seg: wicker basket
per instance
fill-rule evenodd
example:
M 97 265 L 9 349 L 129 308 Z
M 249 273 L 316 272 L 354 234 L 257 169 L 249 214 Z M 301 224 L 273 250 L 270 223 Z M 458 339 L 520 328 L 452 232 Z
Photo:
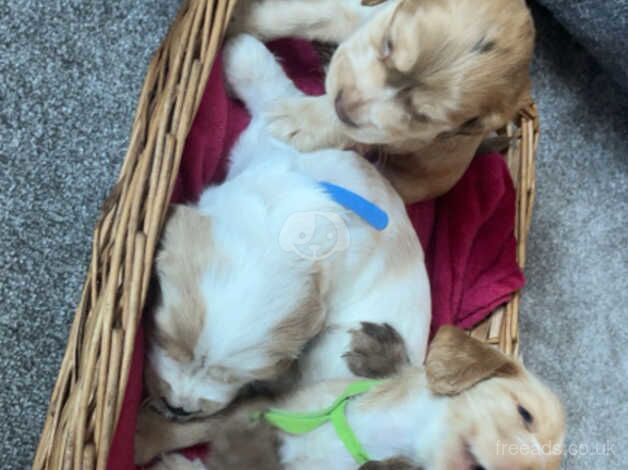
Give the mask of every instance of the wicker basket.
M 33 465 L 33 469 L 106 468 L 109 448 L 124 396 L 136 334 L 148 288 L 154 255 L 182 154 L 185 141 L 236 0 L 189 0 L 184 3 L 167 36 L 149 66 L 137 109 L 128 149 L 118 182 L 105 202 L 94 233 L 91 263 L 69 337 L 68 344 L 50 402 L 47 417 Z M 518 261 L 522 267 L 525 262 L 525 245 L 534 197 L 534 162 L 538 136 L 538 121 L 535 107 L 531 104 L 504 132 L 514 138 L 506 157 L 517 189 L 517 212 L 516 229 Z M 518 351 L 518 320 L 520 295 L 516 294 L 508 304 L 500 308 L 472 332 L 474 336 L 498 346 L 506 353 L 516 355 Z

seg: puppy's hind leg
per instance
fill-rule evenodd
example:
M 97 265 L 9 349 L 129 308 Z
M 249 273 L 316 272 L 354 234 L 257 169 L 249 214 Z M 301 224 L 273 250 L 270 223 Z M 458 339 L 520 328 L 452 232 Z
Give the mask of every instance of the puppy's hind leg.
M 242 34 L 231 39 L 224 48 L 224 67 L 227 81 L 234 92 L 244 103 L 254 117 L 267 110 L 270 104 L 280 98 L 298 97 L 303 95 L 286 75 L 275 57 L 262 42 L 250 35 Z

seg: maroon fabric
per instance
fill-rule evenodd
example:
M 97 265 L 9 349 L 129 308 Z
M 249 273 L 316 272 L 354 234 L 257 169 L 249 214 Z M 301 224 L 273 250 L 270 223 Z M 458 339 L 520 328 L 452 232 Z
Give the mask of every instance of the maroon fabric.
M 503 157 L 498 154 L 476 156 L 463 177 L 449 193 L 433 201 L 415 205 L 410 211 L 426 210 L 425 206 L 430 206 L 432 220 L 411 217 L 426 251 L 426 263 L 431 286 L 433 307 L 432 334 L 443 324 L 454 324 L 462 328 L 470 328 L 486 318 L 494 308 L 506 302 L 514 292 L 523 287 L 524 277 L 516 262 L 516 245 L 514 230 L 516 195 L 509 172 Z M 421 225 L 431 221 L 432 229 L 427 238 L 420 232 L 428 230 Z
M 498 154 L 476 157 L 463 177 L 449 193 L 435 200 L 412 205 L 406 208 L 426 253 L 426 264 L 431 283 L 433 307 L 432 333 L 445 324 L 454 324 L 467 329 L 485 318 L 495 307 L 507 301 L 511 294 L 523 286 L 524 278 L 516 263 L 514 231 L 515 209 L 515 191 L 503 158 Z M 214 66 L 187 140 L 172 202 L 189 202 L 197 200 L 203 188 L 209 183 L 222 181 L 225 174 L 225 158 L 237 137 L 250 120 L 242 104 L 227 97 L 222 72 L 222 63 L 219 57 Z M 140 332 L 122 413 L 114 438 L 109 460 L 109 470 L 133 469 L 133 435 L 138 406 L 141 398 L 141 384 L 143 345 Z M 323 93 L 323 77 L 318 57 L 309 43 L 298 40 L 281 40 L 270 44 L 273 51 L 280 57 L 288 75 L 308 94 Z

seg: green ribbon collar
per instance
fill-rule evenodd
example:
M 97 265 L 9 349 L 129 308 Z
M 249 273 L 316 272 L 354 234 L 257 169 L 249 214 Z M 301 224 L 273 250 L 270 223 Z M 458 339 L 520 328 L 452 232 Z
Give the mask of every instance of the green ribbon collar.
M 338 398 L 326 409 L 316 412 L 305 413 L 291 412 L 274 409 L 270 409 L 257 416 L 262 418 L 275 427 L 288 434 L 300 435 L 308 433 L 327 423 L 331 422 L 339 438 L 357 463 L 361 465 L 370 460 L 366 452 L 348 423 L 345 412 L 346 406 L 350 399 L 369 391 L 380 382 L 373 380 L 360 380 L 350 384 Z

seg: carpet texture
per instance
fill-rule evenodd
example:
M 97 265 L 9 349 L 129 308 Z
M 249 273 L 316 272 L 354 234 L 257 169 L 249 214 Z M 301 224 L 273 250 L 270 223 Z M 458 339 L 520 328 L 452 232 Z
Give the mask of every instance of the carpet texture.
M 547 7 L 575 38 L 601 63 L 624 89 L 628 91 L 628 0 L 539 0 L 540 3 Z
M 101 202 L 114 181 L 122 161 L 135 106 L 148 59 L 167 29 L 178 4 L 175 0 L 114 0 L 107 2 L 92 0 L 0 0 L 0 165 L 0 375 L 3 392 L 0 397 L 0 468 L 29 468 L 32 459 L 88 261 L 91 233 Z M 543 132 L 538 163 L 538 195 L 531 237 L 521 323 L 524 360 L 559 392 L 566 404 L 569 422 L 567 469 L 625 469 L 628 413 L 628 307 L 628 98 L 588 54 L 543 9 L 535 9 L 540 36 L 534 68 L 535 94 L 541 112 Z

